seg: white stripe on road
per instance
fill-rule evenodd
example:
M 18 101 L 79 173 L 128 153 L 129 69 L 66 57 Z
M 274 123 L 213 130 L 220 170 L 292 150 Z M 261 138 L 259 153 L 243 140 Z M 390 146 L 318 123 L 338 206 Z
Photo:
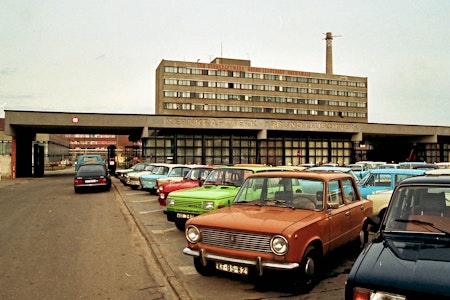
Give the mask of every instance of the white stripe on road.
M 151 213 L 160 212 L 164 210 L 165 209 L 157 209 L 159 210 L 144 211 L 140 211 L 139 214 L 147 214 Z
M 149 199 L 145 200 L 140 200 L 130 201 L 133 203 L 139 203 L 152 202 L 156 200 L 154 199 Z
M 174 231 L 177 230 L 177 231 L 179 230 L 175 227 L 171 227 L 173 228 L 158 230 L 152 230 L 152 233 L 157 234 L 163 234 L 170 231 Z

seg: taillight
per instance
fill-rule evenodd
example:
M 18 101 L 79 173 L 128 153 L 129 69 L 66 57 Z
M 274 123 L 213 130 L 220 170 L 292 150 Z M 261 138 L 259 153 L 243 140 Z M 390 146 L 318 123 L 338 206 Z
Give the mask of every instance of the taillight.
M 106 178 L 102 177 L 101 176 L 98 180 L 99 183 L 106 183 Z
M 74 184 L 77 185 L 84 183 L 83 182 L 83 180 L 81 179 L 76 178 L 74 181 Z

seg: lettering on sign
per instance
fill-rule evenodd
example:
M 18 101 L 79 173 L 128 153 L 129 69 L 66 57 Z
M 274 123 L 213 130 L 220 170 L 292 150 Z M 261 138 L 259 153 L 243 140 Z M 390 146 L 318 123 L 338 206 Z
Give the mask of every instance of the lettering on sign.
M 184 128 L 182 127 L 195 128 L 236 128 L 253 129 L 257 129 L 258 127 L 255 120 L 241 120 L 237 119 L 231 120 L 223 119 L 201 118 L 165 118 L 165 124 L 169 127 L 177 127 Z
M 354 132 L 358 131 L 354 124 L 346 123 L 317 122 L 288 121 L 280 120 L 266 120 L 266 129 L 271 130 L 269 129 L 284 130 L 291 130 L 324 131 L 333 131 Z
M 224 64 L 206 63 L 197 63 L 198 68 L 204 68 L 221 70 L 242 71 L 261 73 L 269 73 L 282 75 L 305 76 L 310 76 L 311 74 L 310 72 L 296 71 L 285 70 L 277 69 L 266 68 L 262 68 L 247 66 L 228 65 Z
M 339 132 L 359 132 L 359 129 L 357 125 L 349 123 L 315 122 L 308 121 L 272 120 L 238 119 L 226 119 L 204 118 L 186 118 L 168 117 L 164 119 L 165 126 L 172 128 L 210 128 L 225 129 L 229 128 L 233 129 L 274 130 L 324 131 Z

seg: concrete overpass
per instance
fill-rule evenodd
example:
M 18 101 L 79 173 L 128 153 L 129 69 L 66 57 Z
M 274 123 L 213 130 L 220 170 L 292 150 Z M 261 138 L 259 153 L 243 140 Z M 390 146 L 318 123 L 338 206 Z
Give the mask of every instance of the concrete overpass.
M 258 139 L 266 139 L 268 132 L 291 131 L 337 133 L 349 133 L 353 143 L 363 143 L 378 144 L 387 141 L 407 143 L 441 143 L 450 144 L 450 127 L 434 126 L 401 125 L 360 123 L 284 120 L 232 118 L 220 118 L 158 115 L 118 114 L 63 112 L 23 111 L 5 110 L 5 134 L 13 137 L 12 152 L 13 177 L 29 176 L 32 162 L 32 143 L 37 133 L 71 134 L 84 133 L 130 135 L 136 138 L 146 138 L 153 129 L 193 129 L 255 130 L 258 134 Z M 395 147 L 392 143 L 388 143 L 389 147 Z

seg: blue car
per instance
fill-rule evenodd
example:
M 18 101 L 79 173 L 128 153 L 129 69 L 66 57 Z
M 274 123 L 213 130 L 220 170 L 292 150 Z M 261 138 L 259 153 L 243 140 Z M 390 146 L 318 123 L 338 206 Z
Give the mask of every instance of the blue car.
M 370 171 L 359 181 L 358 185 L 361 197 L 366 198 L 370 194 L 376 191 L 387 190 L 393 190 L 398 183 L 405 179 L 410 177 L 424 174 L 426 170 L 410 169 L 375 169 Z
M 139 177 L 140 185 L 142 189 L 151 193 L 156 194 L 157 188 L 157 179 L 163 178 L 167 178 L 170 174 L 175 168 L 183 168 L 189 171 L 190 167 L 182 164 L 154 163 L 155 166 L 150 174 L 142 175 Z

